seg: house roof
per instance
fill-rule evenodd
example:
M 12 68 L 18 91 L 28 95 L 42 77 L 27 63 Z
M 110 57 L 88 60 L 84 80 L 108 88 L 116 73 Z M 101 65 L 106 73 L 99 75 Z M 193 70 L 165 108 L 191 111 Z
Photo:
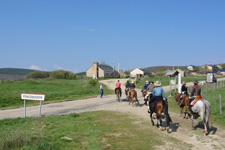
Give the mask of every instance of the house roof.
M 166 74 L 166 76 L 174 76 L 178 75 L 179 72 L 176 70 L 172 70 L 174 71 L 168 71 Z
M 150 71 L 145 69 L 139 68 L 141 70 L 145 73 L 152 73 Z
M 102 64 L 99 64 L 98 67 L 102 69 L 104 71 L 109 72 L 113 72 L 113 68 L 111 66 Z
M 225 69 L 217 69 L 219 70 L 214 70 L 212 73 L 225 72 Z

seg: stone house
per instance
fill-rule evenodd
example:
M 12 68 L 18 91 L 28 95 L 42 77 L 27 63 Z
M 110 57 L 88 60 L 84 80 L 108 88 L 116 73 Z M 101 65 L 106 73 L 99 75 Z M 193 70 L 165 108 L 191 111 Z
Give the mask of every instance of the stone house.
M 135 69 L 130 72 L 131 77 L 132 76 L 139 77 L 141 77 L 151 74 L 151 72 L 145 69 L 137 68 Z
M 108 65 L 104 64 L 99 64 L 98 62 L 94 62 L 92 66 L 86 71 L 86 76 L 88 77 L 92 77 L 93 79 L 102 78 L 100 77 L 111 78 L 119 78 L 120 76 L 120 75 L 115 69 Z

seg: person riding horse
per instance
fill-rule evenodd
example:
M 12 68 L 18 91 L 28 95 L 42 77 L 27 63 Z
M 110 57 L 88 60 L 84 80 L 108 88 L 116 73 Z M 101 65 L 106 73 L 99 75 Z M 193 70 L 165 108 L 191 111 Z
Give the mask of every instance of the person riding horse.
M 191 91 L 190 96 L 191 98 L 195 97 L 201 97 L 201 87 L 197 84 L 199 83 L 197 80 L 193 82 L 194 84 Z M 198 100 L 196 98 L 194 99 Z
M 154 107 L 155 101 L 158 100 L 163 100 L 163 96 L 164 97 L 166 102 L 167 102 L 167 98 L 163 89 L 161 86 L 161 83 L 158 81 L 157 80 L 154 84 L 155 88 L 154 86 L 153 93 L 153 95 L 151 99 L 150 98 L 149 107 L 149 111 L 147 112 L 151 113 L 151 111 Z
M 134 81 L 131 81 L 131 87 L 130 85 L 131 89 L 135 89 L 135 85 Z
M 146 100 L 149 95 L 150 95 L 150 99 L 151 99 L 154 87 L 153 83 L 154 85 L 154 82 L 152 81 L 148 82 L 150 83 L 147 88 L 148 92 L 146 96 L 145 97 Z
M 116 84 L 115 93 L 116 95 L 116 90 L 119 89 L 120 93 L 120 98 L 122 93 L 121 88 L 121 84 L 119 80 L 118 81 Z
M 189 102 L 192 106 L 199 100 L 202 100 L 201 91 L 201 87 L 197 84 L 199 83 L 197 80 L 193 82 L 194 84 L 191 91 L 190 95 Z
M 147 82 L 146 80 L 143 90 L 140 91 L 143 93 L 146 91 L 149 84 L 148 80 Z
M 181 93 L 178 99 L 178 105 L 181 105 L 181 99 L 184 97 L 186 97 L 184 96 L 188 94 L 186 83 L 185 81 L 182 82 Z

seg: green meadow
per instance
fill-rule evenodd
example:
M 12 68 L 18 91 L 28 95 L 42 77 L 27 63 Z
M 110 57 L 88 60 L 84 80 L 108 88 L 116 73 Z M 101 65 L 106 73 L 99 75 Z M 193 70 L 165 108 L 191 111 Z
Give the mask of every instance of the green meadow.
M 14 149 L 35 150 L 71 150 L 75 149 L 78 150 L 96 150 L 103 149 L 112 150 L 116 149 L 127 150 L 125 149 L 136 150 L 158 149 L 158 147 L 169 143 L 171 147 L 175 147 L 178 149 L 184 149 L 190 146 L 172 137 L 169 137 L 163 134 L 159 134 L 160 132 L 148 122 L 146 122 L 139 118 L 134 118 L 126 114 L 116 112 L 104 111 L 99 111 L 95 112 L 89 112 L 78 114 L 74 114 L 34 118 L 28 118 L 8 119 L 0 120 L 0 150 Z M 177 144 L 178 142 L 183 144 Z
M 99 95 L 100 94 L 99 85 L 97 81 L 91 82 L 94 80 L 88 79 L 64 80 L 62 79 L 55 80 L 45 79 L 40 79 L 32 80 L 26 79 L 28 80 L 2 80 L 0 83 L 0 109 L 23 106 L 23 102 L 20 97 L 21 97 L 21 93 L 41 94 L 45 94 L 46 98 L 44 102 L 45 103 L 61 101 L 78 99 L 87 98 Z M 104 94 L 111 94 L 112 92 L 113 91 L 109 90 L 105 85 L 104 88 Z M 38 104 L 38 102 L 32 101 L 26 101 L 27 105 L 31 105 Z

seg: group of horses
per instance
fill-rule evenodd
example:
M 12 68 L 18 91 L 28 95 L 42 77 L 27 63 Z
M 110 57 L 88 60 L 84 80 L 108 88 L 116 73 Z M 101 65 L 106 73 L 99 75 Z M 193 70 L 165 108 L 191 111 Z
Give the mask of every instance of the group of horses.
M 192 128 L 195 129 L 194 126 L 194 117 L 198 115 L 199 115 L 203 122 L 204 126 L 204 132 L 206 136 L 208 133 L 208 125 L 210 129 L 211 128 L 210 115 L 210 103 L 206 100 L 204 100 L 200 98 L 200 100 L 196 101 L 195 105 L 192 106 L 191 103 L 194 99 L 192 99 L 188 96 L 190 95 L 184 95 L 180 100 L 180 116 L 182 116 L 187 119 L 188 119 L 189 114 L 191 116 L 192 124 Z M 162 99 L 157 99 L 159 100 L 155 100 L 155 104 L 153 109 L 149 112 L 151 113 L 149 114 L 151 119 L 152 125 L 154 125 L 153 116 L 152 118 L 153 113 L 156 113 L 157 121 L 157 127 L 160 127 L 160 129 L 162 128 L 162 124 L 161 115 L 163 112 L 166 120 L 166 129 L 168 133 L 169 131 L 169 126 L 171 122 L 172 124 L 172 120 L 168 112 L 168 102 L 167 102 Z M 126 97 L 130 105 L 131 101 L 133 106 L 134 102 L 136 105 L 136 101 L 138 104 L 139 102 L 137 98 L 137 94 L 136 90 L 128 88 L 125 90 Z M 117 101 L 121 101 L 120 97 L 120 93 L 119 89 L 116 89 L 116 93 Z M 175 93 L 175 100 L 178 102 L 180 95 L 179 93 Z M 151 100 L 149 95 L 147 99 L 146 100 L 144 97 L 145 102 L 144 104 L 147 105 L 147 101 Z M 147 93 L 147 91 L 143 93 L 143 96 L 145 97 Z M 185 111 L 183 112 L 184 107 L 185 107 Z M 149 104 L 149 108 L 150 110 L 150 106 Z M 135 97 L 135 102 L 134 100 Z
M 132 101 L 132 106 L 134 106 L 134 102 L 135 104 L 140 102 L 138 101 L 137 96 L 137 91 L 134 89 L 130 88 L 126 88 L 125 90 L 125 94 L 127 99 L 129 103 L 129 106 Z M 121 102 L 120 94 L 120 90 L 118 88 L 115 90 L 116 92 L 115 91 L 116 95 L 116 100 L 119 102 Z M 134 100 L 135 97 L 135 101 Z
M 191 116 L 192 124 L 192 128 L 195 129 L 194 126 L 194 117 L 199 115 L 203 122 L 204 126 L 204 131 L 203 131 L 206 136 L 208 133 L 208 127 L 211 128 L 210 111 L 210 103 L 206 100 L 202 99 L 202 97 L 201 96 L 197 96 L 194 98 L 190 98 L 188 94 L 184 96 L 180 99 L 180 116 L 184 116 L 182 117 L 188 119 L 189 114 Z M 180 93 L 175 93 L 175 98 L 176 102 L 178 102 L 180 95 Z M 195 104 L 193 106 L 192 103 L 195 100 L 197 100 Z M 183 112 L 183 108 L 185 107 L 185 112 Z

